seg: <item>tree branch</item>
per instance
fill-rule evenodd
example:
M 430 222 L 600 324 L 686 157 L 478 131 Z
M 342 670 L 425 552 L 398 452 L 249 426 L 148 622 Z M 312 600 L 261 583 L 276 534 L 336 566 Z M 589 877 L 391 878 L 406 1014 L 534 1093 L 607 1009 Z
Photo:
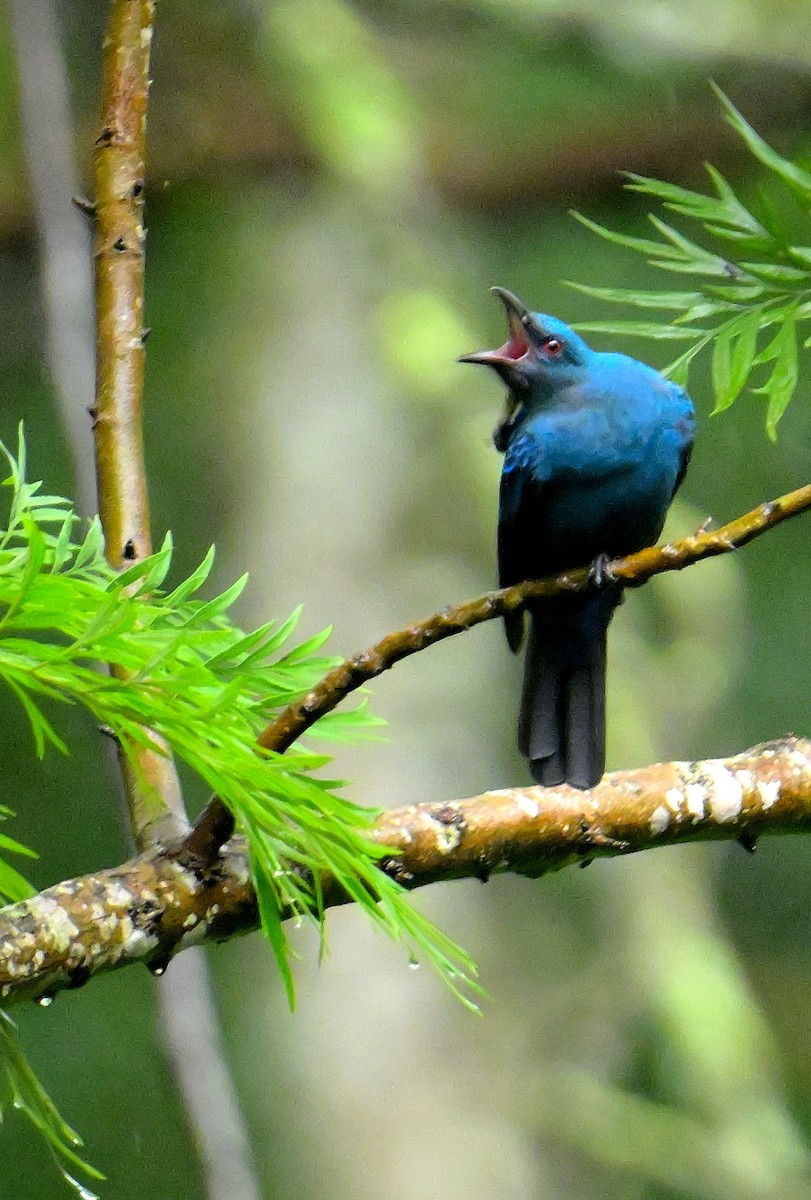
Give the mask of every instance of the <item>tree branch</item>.
M 372 647 L 346 660 L 323 678 L 301 701 L 291 704 L 258 738 L 260 746 L 282 753 L 315 722 L 353 692 L 406 657 L 483 622 L 519 611 L 532 600 L 549 598 L 568 591 L 581 591 L 592 584 L 589 568 L 581 568 L 552 577 L 491 592 L 457 606 L 444 609 L 404 629 L 386 635 Z M 639 586 L 656 574 L 682 569 L 702 560 L 739 548 L 781 521 L 811 508 L 811 484 L 758 507 L 715 531 L 700 532 L 676 542 L 646 549 L 608 564 L 605 573 L 628 586 Z
M 789 737 L 753 748 L 730 759 L 669 763 L 608 775 L 594 790 L 524 788 L 493 791 L 470 799 L 393 809 L 379 818 L 372 837 L 387 850 L 380 867 L 410 890 L 438 881 L 510 872 L 535 878 L 570 865 L 685 842 L 704 840 L 738 840 L 750 851 L 760 836 L 811 830 L 811 740 Z M 80 987 L 97 973 L 139 961 L 161 974 L 172 956 L 193 942 L 221 940 L 258 927 L 257 910 L 243 842 L 235 838 L 216 863 L 191 867 L 183 862 L 183 843 L 148 852 L 118 867 L 58 884 L 31 899 L 0 910 L 0 995 L 5 1003 L 50 997 L 58 990 Z M 328 879 L 323 880 L 325 905 L 346 904 L 346 896 Z
M 148 492 L 142 426 L 145 355 L 144 298 L 145 247 L 144 208 L 144 165 L 150 53 L 154 23 L 155 0 L 113 0 L 104 54 L 102 124 L 94 152 L 96 196 L 97 395 L 94 422 L 99 508 L 109 562 L 118 569 L 131 565 L 152 553 Z M 196 1132 L 207 1197 L 259 1196 L 248 1138 L 221 1043 L 214 1004 L 205 964 L 188 962 L 171 987 L 161 989 L 160 999 L 166 1049 L 191 1126 Z M 106 929 L 114 933 L 102 961 L 149 949 L 152 970 L 159 973 L 167 945 L 189 942 L 196 926 L 217 928 L 218 888 L 210 872 L 205 893 L 196 890 L 197 910 L 186 905 L 178 923 L 178 896 L 189 893 L 183 881 L 193 878 L 175 860 L 146 858 L 134 873 L 111 879 L 112 892 L 104 891 L 114 904 L 131 894 L 135 907 L 133 916 L 113 917 Z M 166 742 L 150 729 L 154 750 L 135 742 L 118 749 L 135 842 L 140 850 L 154 849 L 189 832 L 177 771 Z M 246 863 L 238 865 L 232 856 L 224 887 L 231 903 L 248 875 Z M 73 894 L 72 905 L 99 904 L 92 879 Z M 215 1085 L 222 1102 L 212 1107 L 198 1091 L 202 1078 Z M 85 967 L 81 961 L 71 980 L 81 983 Z M 99 942 L 90 942 L 91 959 Z
M 380 641 L 335 667 L 302 699 L 287 707 L 258 737 L 259 746 L 282 754 L 311 726 L 353 692 L 404 659 L 444 639 L 463 632 L 479 624 L 523 609 L 530 602 L 593 586 L 589 568 L 580 568 L 538 581 L 532 581 L 488 593 L 453 607 L 448 607 L 405 628 L 385 635 Z M 698 562 L 741 547 L 779 523 L 811 508 L 811 484 L 763 504 L 714 531 L 700 531 L 679 541 L 647 549 L 607 564 L 606 573 L 630 587 L 640 586 L 655 574 L 682 569 Z M 214 796 L 200 815 L 187 841 L 190 857 L 207 861 L 233 832 L 233 818 L 220 798 Z
M 149 65 L 154 16 L 154 0 L 113 0 L 104 49 L 101 128 L 95 143 L 93 163 L 96 196 L 91 210 L 95 220 L 96 364 L 96 397 L 93 409 L 98 498 L 108 560 L 116 569 L 129 566 L 152 553 L 148 495 L 142 432 L 142 407 L 145 357 L 144 298 L 145 230 L 143 221 L 145 136 L 149 82 Z M 179 836 L 188 826 L 175 767 L 163 741 L 152 733 L 156 751 L 134 744 L 119 753 L 135 840 L 140 848 Z

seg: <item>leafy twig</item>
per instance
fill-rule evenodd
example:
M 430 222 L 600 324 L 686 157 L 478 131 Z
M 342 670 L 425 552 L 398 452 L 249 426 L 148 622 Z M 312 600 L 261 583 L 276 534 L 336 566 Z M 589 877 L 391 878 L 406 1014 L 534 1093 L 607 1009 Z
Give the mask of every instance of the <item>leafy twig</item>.
M 198 873 L 212 865 L 220 842 L 233 827 L 232 812 L 249 838 L 251 862 L 263 922 L 292 1000 L 293 983 L 280 913 L 292 910 L 321 924 L 320 879 L 333 875 L 379 927 L 423 956 L 459 991 L 461 970 L 473 970 L 466 956 L 414 909 L 397 883 L 376 868 L 381 851 L 368 834 L 374 813 L 337 794 L 335 786 L 313 774 L 329 757 L 299 751 L 283 756 L 256 749 L 255 740 L 270 718 L 311 687 L 335 661 L 317 654 L 328 634 L 322 633 L 291 649 L 286 646 L 298 614 L 279 624 L 271 622 L 245 635 L 230 619 L 227 611 L 241 593 L 246 576 L 210 600 L 197 598 L 213 564 L 213 549 L 193 573 L 166 595 L 161 588 L 171 566 L 171 538 L 158 552 L 120 573 L 105 560 L 98 520 L 92 523 L 83 541 L 74 540 L 75 513 L 63 497 L 43 495 L 24 476 L 24 443 L 21 438 L 19 460 L 0 445 L 12 472 L 3 485 L 12 492 L 8 528 L 0 534 L 0 681 L 13 689 L 29 716 L 39 754 L 50 744 L 64 751 L 65 745 L 43 708 L 56 700 L 83 704 L 124 747 L 153 746 L 153 731 L 226 802 L 223 826 L 184 851 L 184 866 Z M 371 720 L 361 711 L 351 714 L 351 728 L 330 728 L 334 738 L 363 732 Z M 116 668 L 111 678 L 100 675 L 93 667 L 102 660 Z
M 576 289 L 597 299 L 628 304 L 647 312 L 657 309 L 675 314 L 666 322 L 611 320 L 576 324 L 579 330 L 688 341 L 692 344 L 664 370 L 674 381 L 685 385 L 691 361 L 708 345 L 713 345 L 712 377 L 717 413 L 733 403 L 759 367 L 767 368 L 754 392 L 766 398 L 766 430 L 771 440 L 798 383 L 798 351 L 811 345 L 811 338 L 798 344 L 799 327 L 811 318 L 811 247 L 795 244 L 775 214 L 763 203 L 757 212 L 746 206 L 721 174 L 708 163 L 707 168 L 716 195 L 708 195 L 671 183 L 629 173 L 627 188 L 659 201 L 666 208 L 698 224 L 718 246 L 709 250 L 652 213 L 648 218 L 662 240 L 631 236 L 608 229 L 575 212 L 576 219 L 606 240 L 645 256 L 652 265 L 670 273 L 693 277 L 691 290 L 656 291 L 571 284 Z M 715 88 L 728 120 L 756 160 L 768 169 L 789 204 L 798 204 L 806 217 L 811 203 L 811 174 L 770 148 L 723 93 Z M 759 349 L 758 338 L 766 331 L 771 335 Z

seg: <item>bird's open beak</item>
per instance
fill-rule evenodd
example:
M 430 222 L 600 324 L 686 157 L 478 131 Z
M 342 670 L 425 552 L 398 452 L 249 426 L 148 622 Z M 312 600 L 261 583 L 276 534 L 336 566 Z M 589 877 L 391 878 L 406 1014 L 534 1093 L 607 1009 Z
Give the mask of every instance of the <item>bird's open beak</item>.
M 460 356 L 459 362 L 491 366 L 503 378 L 508 387 L 522 389 L 528 385 L 522 366 L 532 352 L 530 336 L 534 323 L 533 316 L 522 302 L 508 290 L 500 287 L 494 287 L 490 290 L 497 295 L 504 305 L 508 323 L 508 340 L 496 350 L 484 350 Z

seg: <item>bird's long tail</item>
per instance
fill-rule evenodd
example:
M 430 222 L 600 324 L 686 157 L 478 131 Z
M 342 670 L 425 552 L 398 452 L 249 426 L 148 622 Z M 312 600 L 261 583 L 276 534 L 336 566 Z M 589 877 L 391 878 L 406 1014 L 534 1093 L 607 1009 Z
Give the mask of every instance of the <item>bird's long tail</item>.
M 518 732 L 518 748 L 528 759 L 534 781 L 542 786 L 556 786 L 563 782 L 584 790 L 594 786 L 604 774 L 606 730 L 605 716 L 606 638 L 608 626 L 621 594 L 618 589 L 605 588 L 599 592 L 548 602 L 531 613 Z

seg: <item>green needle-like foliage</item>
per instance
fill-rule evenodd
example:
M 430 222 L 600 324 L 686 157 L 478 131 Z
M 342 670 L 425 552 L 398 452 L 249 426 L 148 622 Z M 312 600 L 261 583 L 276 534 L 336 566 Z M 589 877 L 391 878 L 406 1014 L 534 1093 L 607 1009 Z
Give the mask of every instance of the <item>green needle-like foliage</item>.
M 580 291 L 596 298 L 675 314 L 668 322 L 622 320 L 579 324 L 578 330 L 680 340 L 691 343 L 664 371 L 677 383 L 686 384 L 690 363 L 704 347 L 712 345 L 712 378 L 716 413 L 730 407 L 757 372 L 759 384 L 751 390 L 766 397 L 766 431 L 774 441 L 777 427 L 798 383 L 800 326 L 811 318 L 811 245 L 797 245 L 765 202 L 753 214 L 715 167 L 706 164 L 716 195 L 707 195 L 644 176 L 629 174 L 628 189 L 659 200 L 666 208 L 701 225 L 714 248 L 697 243 L 653 214 L 648 217 L 662 240 L 634 237 L 614 232 L 575 212 L 577 219 L 605 239 L 643 255 L 653 266 L 672 273 L 693 276 L 691 290 L 653 291 L 571 284 Z M 779 187 L 806 222 L 811 210 L 811 174 L 772 150 L 721 91 L 716 88 L 728 120 L 757 160 L 771 173 Z M 811 337 L 804 338 L 802 349 L 811 346 Z
M 34 890 L 25 878 L 0 856 L 0 902 L 7 901 L 13 903 L 24 899 L 33 894 Z M 33 857 L 37 857 L 34 851 L 0 832 L 0 853 L 11 853 Z M 5 820 L 14 814 L 4 805 L 0 804 L 0 821 Z
M 434 967 L 456 995 L 473 1008 L 475 966 L 462 950 L 416 911 L 407 892 L 377 867 L 386 850 L 373 842 L 368 831 L 376 813 L 353 803 L 312 772 L 327 765 L 330 757 L 294 747 L 283 755 L 256 748 L 258 733 L 293 700 L 305 693 L 336 661 L 319 655 L 329 630 L 289 649 L 288 644 L 298 613 L 280 624 L 271 622 L 247 634 L 231 622 L 228 611 L 245 586 L 246 576 L 212 600 L 198 598 L 213 563 L 213 550 L 190 577 L 171 590 L 163 590 L 173 554 L 169 536 L 156 554 L 119 575 L 106 563 L 100 524 L 94 519 L 81 541 L 75 536 L 80 523 L 68 500 L 40 494 L 40 484 L 27 482 L 22 431 L 17 459 L 0 443 L 11 470 L 3 484 L 11 501 L 6 530 L 0 533 L 0 682 L 13 690 L 28 715 L 39 756 L 50 746 L 67 751 L 56 722 L 60 703 L 83 704 L 127 752 L 139 743 L 154 746 L 147 730 L 160 734 L 177 757 L 187 763 L 230 808 L 247 840 L 262 924 L 278 963 L 291 1005 L 295 995 L 283 919 L 311 920 L 324 938 L 321 881 L 329 875 L 383 931 Z M 19 1103 L 20 1081 L 28 1070 L 8 1023 L 0 1023 L 0 1068 L 7 1070 L 16 1106 L 23 1109 L 70 1165 L 75 1143 L 34 1077 L 28 1100 Z M 380 724 L 361 709 L 320 720 L 317 732 L 342 740 Z M 0 860 L 0 891 L 11 900 L 29 894 L 26 882 Z M 25 848 L 0 834 L 0 849 L 26 853 Z M 121 669 L 115 676 L 99 669 L 101 663 Z
M 65 1180 L 77 1193 L 82 1200 L 97 1200 L 95 1193 L 73 1175 L 72 1171 L 97 1182 L 106 1178 L 77 1153 L 83 1144 L 81 1137 L 66 1123 L 31 1068 L 20 1047 L 15 1024 L 7 1013 L 0 1010 L 0 1120 L 8 1104 L 25 1114 L 46 1141 Z

